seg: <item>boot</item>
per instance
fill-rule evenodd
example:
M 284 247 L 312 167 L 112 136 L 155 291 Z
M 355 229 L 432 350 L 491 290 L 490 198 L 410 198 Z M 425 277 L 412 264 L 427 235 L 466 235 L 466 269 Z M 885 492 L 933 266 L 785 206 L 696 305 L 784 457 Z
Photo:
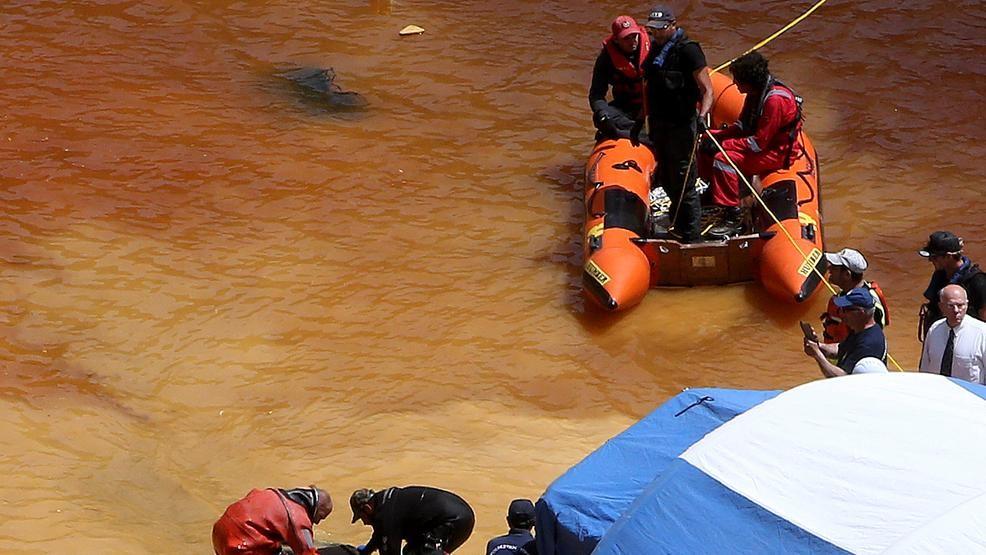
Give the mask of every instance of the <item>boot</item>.
M 733 207 L 723 207 L 720 221 L 707 232 L 706 235 L 717 238 L 726 238 L 739 235 L 742 231 L 742 217 L 741 210 L 739 206 Z

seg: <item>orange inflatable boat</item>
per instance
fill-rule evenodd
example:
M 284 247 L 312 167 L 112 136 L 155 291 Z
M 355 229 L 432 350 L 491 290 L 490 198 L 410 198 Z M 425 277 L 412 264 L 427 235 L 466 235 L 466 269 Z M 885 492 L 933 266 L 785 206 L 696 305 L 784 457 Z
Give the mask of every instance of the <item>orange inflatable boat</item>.
M 646 145 L 633 146 L 629 140 L 605 140 L 595 146 L 587 162 L 585 180 L 585 220 L 583 285 L 587 296 L 604 309 L 614 311 L 630 308 L 640 302 L 650 287 L 715 285 L 757 280 L 774 297 L 783 302 L 797 303 L 805 301 L 816 292 L 826 267 L 823 242 L 817 154 L 807 134 L 802 130 L 800 141 L 804 148 L 788 168 L 768 174 L 759 180 L 758 192 L 769 212 L 758 202 L 751 207 L 752 233 L 727 239 L 684 244 L 666 237 L 651 237 L 652 212 L 649 200 L 650 182 L 657 163 Z M 737 120 L 745 98 L 728 77 L 717 73 L 711 75 L 715 94 L 712 116 L 714 127 Z

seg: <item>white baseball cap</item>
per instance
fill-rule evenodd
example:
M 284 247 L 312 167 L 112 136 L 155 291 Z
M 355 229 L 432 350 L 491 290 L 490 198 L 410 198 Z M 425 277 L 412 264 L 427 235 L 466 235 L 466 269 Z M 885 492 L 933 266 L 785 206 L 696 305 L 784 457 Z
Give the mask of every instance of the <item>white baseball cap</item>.
M 847 268 L 852 272 L 862 274 L 868 267 L 867 261 L 859 251 L 850 248 L 846 248 L 836 253 L 824 253 L 829 264 L 833 266 L 842 266 Z

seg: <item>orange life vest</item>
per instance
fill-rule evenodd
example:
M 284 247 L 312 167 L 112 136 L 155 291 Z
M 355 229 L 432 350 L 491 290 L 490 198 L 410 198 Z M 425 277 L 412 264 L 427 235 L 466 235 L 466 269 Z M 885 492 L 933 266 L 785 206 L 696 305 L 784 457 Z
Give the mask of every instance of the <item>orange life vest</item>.
M 835 299 L 838 295 L 830 297 L 826 311 L 821 317 L 823 328 L 823 342 L 828 343 L 840 343 L 848 337 L 850 330 L 844 322 L 842 309 L 835 305 Z M 883 329 L 891 323 L 889 308 L 884 293 L 877 282 L 868 282 L 864 281 L 862 286 L 876 293 L 878 299 L 876 321 Z

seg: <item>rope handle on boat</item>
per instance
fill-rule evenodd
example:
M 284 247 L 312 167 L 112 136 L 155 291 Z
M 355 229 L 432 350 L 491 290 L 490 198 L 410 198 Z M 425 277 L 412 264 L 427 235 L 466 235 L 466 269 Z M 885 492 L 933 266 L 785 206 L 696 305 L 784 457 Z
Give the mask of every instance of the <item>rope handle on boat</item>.
M 593 189 L 589 197 L 586 202 L 586 210 L 587 214 L 594 218 L 601 217 L 605 215 L 605 211 L 600 213 L 592 212 L 592 206 L 595 196 L 600 191 L 602 186 L 605 183 L 601 181 L 596 181 L 598 182 L 593 182 Z
M 804 13 L 776 32 L 746 51 L 742 54 L 727 61 L 714 68 L 710 73 L 714 73 L 719 72 L 728 67 L 738 58 L 762 47 L 792 28 L 805 19 L 824 4 L 828 0 L 818 0 L 815 4 Z
M 812 271 L 820 277 L 821 281 L 828 289 L 832 295 L 836 295 L 837 291 L 818 268 L 816 264 L 810 264 L 809 257 L 795 240 L 788 230 L 782 225 L 780 221 L 736 164 L 730 157 L 721 144 L 712 134 L 707 132 L 706 136 L 710 138 L 712 142 L 737 174 L 741 180 L 760 204 L 763 209 L 771 218 L 799 253 L 802 258 L 803 263 L 807 263 L 811 267 Z M 887 357 L 895 367 L 899 372 L 904 370 L 891 355 L 888 350 Z

